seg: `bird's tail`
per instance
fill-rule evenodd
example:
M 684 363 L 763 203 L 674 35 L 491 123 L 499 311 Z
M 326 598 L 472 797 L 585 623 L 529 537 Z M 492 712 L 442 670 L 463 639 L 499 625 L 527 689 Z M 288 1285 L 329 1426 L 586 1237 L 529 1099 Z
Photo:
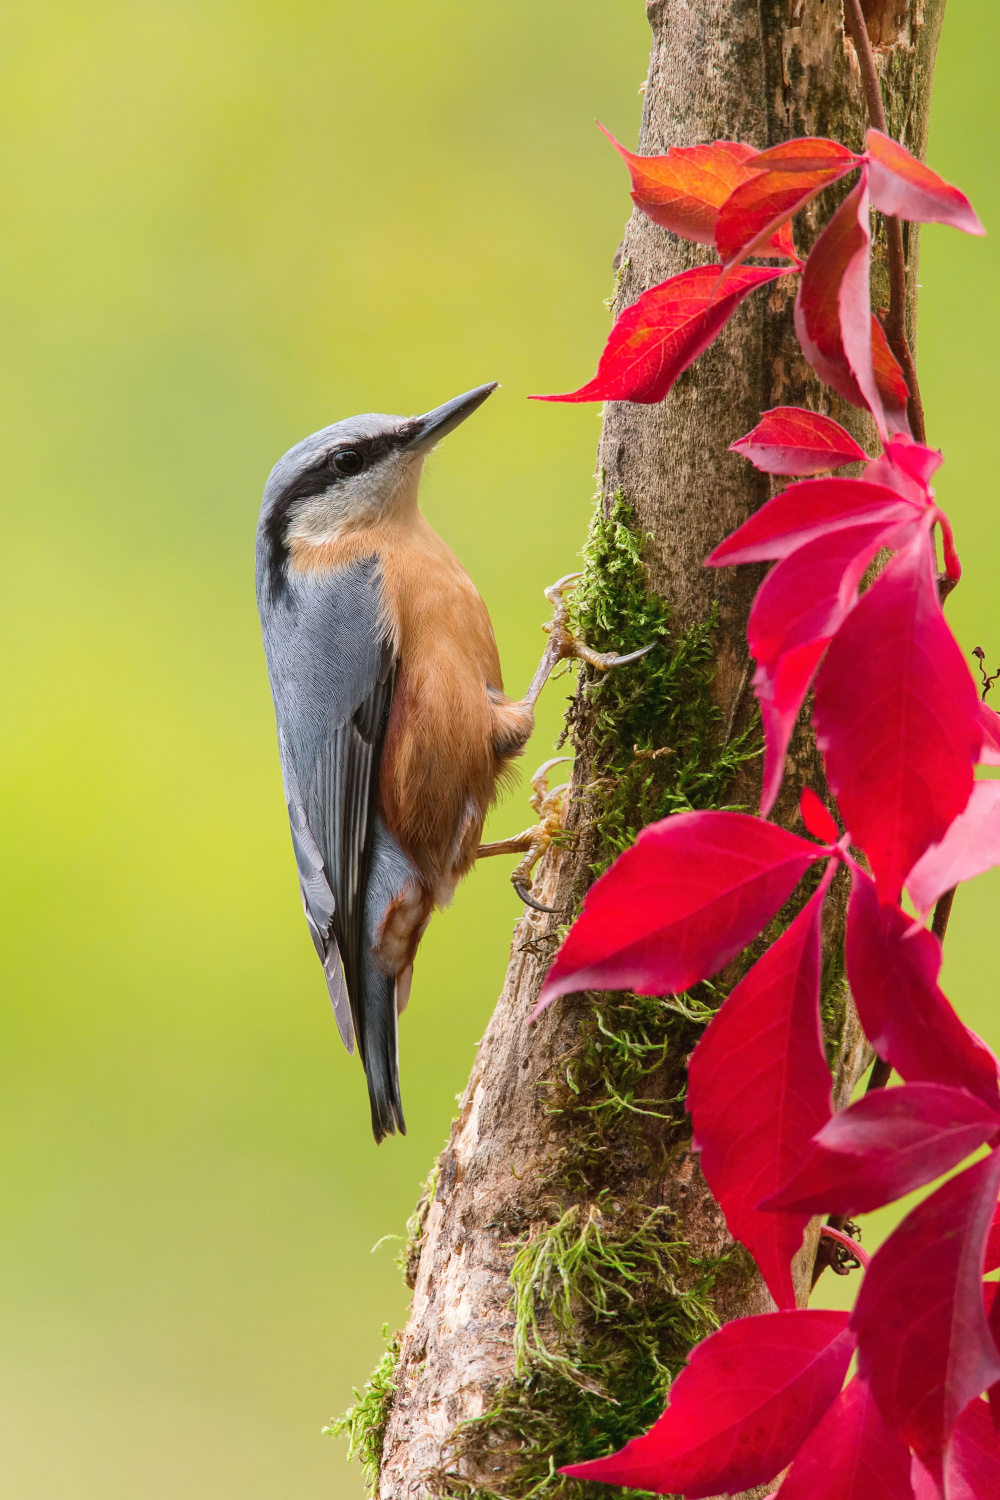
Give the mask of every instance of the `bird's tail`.
M 366 954 L 363 959 L 362 1000 L 359 1010 L 358 1041 L 368 1086 L 373 1134 L 377 1143 L 390 1134 L 406 1132 L 400 1097 L 398 1069 L 397 1012 L 394 978 L 383 974 Z

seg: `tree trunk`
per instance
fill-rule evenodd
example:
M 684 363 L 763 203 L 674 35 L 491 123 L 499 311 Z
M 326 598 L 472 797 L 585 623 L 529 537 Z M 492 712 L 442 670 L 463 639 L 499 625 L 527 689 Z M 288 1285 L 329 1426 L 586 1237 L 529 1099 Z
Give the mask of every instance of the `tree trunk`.
M 521 1497 L 606 1493 L 562 1479 L 553 1468 L 609 1451 L 651 1424 L 690 1347 L 718 1322 L 773 1306 L 752 1261 L 732 1240 L 698 1167 L 683 1106 L 686 1058 L 738 969 L 676 1001 L 593 994 L 562 999 L 531 1029 L 525 1024 L 558 941 L 557 918 L 527 911 L 517 931 L 504 989 L 483 1040 L 459 1113 L 414 1222 L 407 1275 L 415 1296 L 392 1383 L 369 1421 L 368 1442 L 382 1443 L 379 1500 L 415 1500 L 419 1495 Z M 800 354 L 792 326 L 792 277 L 748 299 L 716 342 L 659 405 L 609 404 L 598 450 L 600 497 L 577 607 L 581 634 L 600 649 L 660 642 L 649 658 L 596 682 L 585 676 L 570 716 L 577 755 L 565 848 L 551 850 L 534 890 L 546 904 L 572 911 L 586 887 L 644 823 L 686 806 L 753 805 L 759 790 L 758 738 L 745 639 L 747 613 L 761 573 L 751 568 L 705 570 L 704 556 L 769 496 L 769 481 L 727 448 L 771 405 L 800 403 L 832 414 L 872 448 L 871 424 L 819 385 Z M 653 42 L 639 146 L 643 153 L 723 137 L 765 146 L 795 135 L 826 134 L 859 149 L 866 125 L 857 65 L 837 0 L 648 0 Z M 923 156 L 933 60 L 945 0 L 864 0 L 893 134 Z M 839 965 L 845 896 L 841 886 L 825 936 L 824 1014 L 838 1102 L 845 1102 L 868 1059 Z M 616 315 L 650 286 L 711 256 L 634 213 L 620 250 Z M 785 788 L 774 815 L 791 826 L 802 784 L 825 787 L 804 712 L 790 751 Z M 796 223 L 803 253 L 835 205 L 829 193 Z M 818 1234 L 817 1220 L 795 1265 L 801 1302 L 807 1298 Z M 915 297 L 917 233 L 908 225 L 909 287 Z

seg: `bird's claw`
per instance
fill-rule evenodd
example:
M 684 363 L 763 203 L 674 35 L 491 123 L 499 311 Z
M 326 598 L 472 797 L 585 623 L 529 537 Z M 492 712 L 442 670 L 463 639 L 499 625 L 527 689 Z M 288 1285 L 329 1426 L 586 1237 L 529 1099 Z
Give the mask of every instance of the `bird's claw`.
M 511 839 L 479 846 L 479 856 L 520 852 L 524 855 L 511 874 L 511 883 L 519 898 L 528 906 L 542 913 L 553 914 L 559 909 L 542 905 L 530 893 L 531 880 L 535 866 L 564 827 L 566 805 L 567 785 L 561 785 L 549 791 L 548 776 L 554 766 L 568 761 L 570 757 L 556 757 L 544 763 L 531 778 L 532 793 L 529 803 L 539 819 L 539 823 Z
M 522 882 L 512 877 L 512 884 L 515 891 L 524 904 L 536 911 L 546 914 L 554 914 L 558 912 L 558 908 L 547 906 L 537 901 L 526 888 Z
M 553 620 L 542 627 L 550 636 L 550 646 L 556 659 L 581 659 L 599 671 L 606 671 L 613 667 L 637 661 L 649 653 L 657 642 L 653 642 L 633 652 L 621 655 L 614 652 L 597 652 L 574 636 L 569 625 L 569 608 L 564 596 L 566 590 L 573 585 L 583 576 L 582 571 L 565 575 L 554 584 L 544 590 L 545 596 L 553 606 Z

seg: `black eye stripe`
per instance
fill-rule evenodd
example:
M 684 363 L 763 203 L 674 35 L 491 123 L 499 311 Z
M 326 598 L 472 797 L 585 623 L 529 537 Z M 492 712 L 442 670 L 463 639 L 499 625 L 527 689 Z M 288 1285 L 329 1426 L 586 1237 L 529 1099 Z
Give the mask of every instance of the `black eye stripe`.
M 330 463 L 334 453 L 350 450 L 363 458 L 363 468 L 371 467 L 389 454 L 405 446 L 420 428 L 419 418 L 401 424 L 398 429 L 368 438 L 344 438 L 289 482 L 273 503 L 263 525 L 268 544 L 269 569 L 274 590 L 279 593 L 285 582 L 284 568 L 286 557 L 285 532 L 293 510 L 298 502 L 336 487 L 350 477 L 335 470 Z

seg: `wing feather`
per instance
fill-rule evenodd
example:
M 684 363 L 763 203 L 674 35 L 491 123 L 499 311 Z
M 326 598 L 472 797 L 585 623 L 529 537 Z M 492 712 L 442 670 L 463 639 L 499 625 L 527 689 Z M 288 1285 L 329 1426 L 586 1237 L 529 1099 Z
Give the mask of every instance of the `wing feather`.
M 356 1030 L 364 1044 L 361 1008 L 365 891 L 374 832 L 379 763 L 391 706 L 395 672 L 395 652 L 385 628 L 377 557 L 331 573 L 293 575 L 281 596 L 261 608 L 265 647 L 275 704 L 287 803 L 306 917 L 323 965 L 340 1033 L 350 1052 Z

